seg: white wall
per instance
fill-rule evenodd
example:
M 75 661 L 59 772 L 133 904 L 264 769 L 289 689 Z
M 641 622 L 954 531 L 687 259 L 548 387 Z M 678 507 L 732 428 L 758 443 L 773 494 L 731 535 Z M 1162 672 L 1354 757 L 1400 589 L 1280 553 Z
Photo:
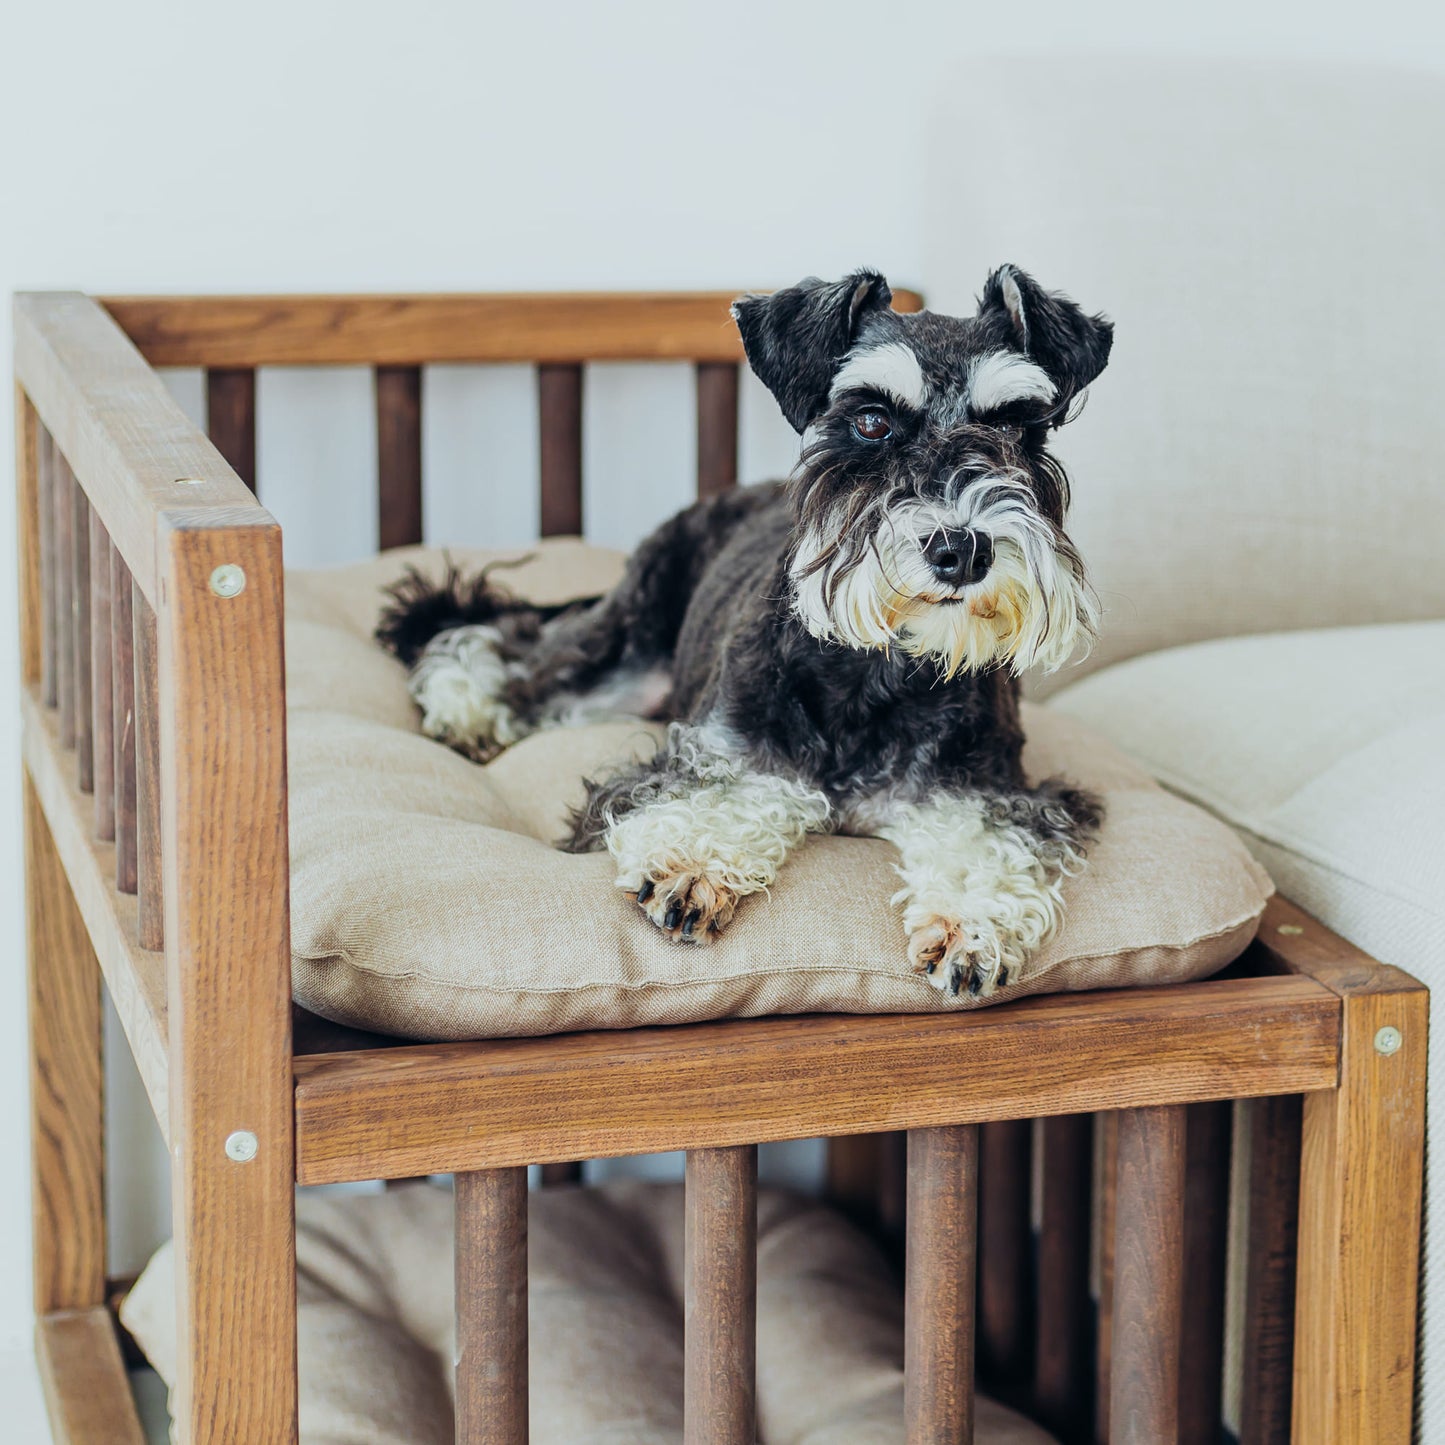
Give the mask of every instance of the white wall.
M 331 3 L 54 3 L 0 10 L 0 289 L 68 287 L 104 291 L 760 286 L 871 262 L 905 284 L 957 281 L 921 273 L 920 188 L 927 184 L 929 148 L 967 146 L 969 136 L 928 134 L 929 96 L 960 90 L 988 50 L 1244 51 L 1289 57 L 1371 58 L 1445 70 L 1445 32 L 1423 4 L 1220 1 L 1201 11 L 1134 0 L 1035 0 L 1029 7 L 902 0 L 891 6 L 798 3 L 526 5 Z M 338 371 L 297 381 L 263 377 L 261 463 L 268 501 L 282 518 L 293 560 L 339 560 L 371 545 L 370 504 L 351 500 L 372 481 L 364 374 Z M 0 589 L 0 815 L 0 1160 L 0 1350 L 23 1347 L 29 1332 L 28 1225 L 13 586 Z M 530 407 L 526 376 L 509 375 L 488 395 L 473 374 L 429 375 L 429 515 L 435 535 L 521 537 L 530 515 Z M 687 494 L 688 403 L 679 375 L 665 370 L 598 378 L 589 395 L 621 406 L 592 442 L 589 507 L 606 539 L 627 543 Z M 150 1212 L 143 1105 L 122 1087 L 121 1254 L 132 1256 L 161 1225 Z M 750 394 L 745 469 L 754 476 L 786 462 L 788 435 Z M 13 556 L 12 510 L 0 507 L 0 556 Z M 1089 144 L 1086 119 L 1059 149 Z M 499 494 L 478 486 L 489 470 L 507 482 Z M 181 376 L 175 386 L 195 405 L 196 378 Z M 0 422 L 0 454 L 9 455 L 9 408 Z

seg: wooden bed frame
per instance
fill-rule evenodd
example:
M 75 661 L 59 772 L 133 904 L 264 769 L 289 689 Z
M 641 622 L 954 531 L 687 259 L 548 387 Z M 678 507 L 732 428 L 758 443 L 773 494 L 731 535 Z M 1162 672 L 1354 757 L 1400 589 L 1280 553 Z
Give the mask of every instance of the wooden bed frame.
M 57 1440 L 133 1444 L 141 1438 L 107 1301 L 100 980 L 109 988 L 170 1149 L 178 1280 L 179 1381 L 172 1402 L 185 1441 L 280 1445 L 296 1440 L 294 1185 L 456 1171 L 459 1442 L 518 1445 L 527 1438 L 525 1165 L 576 1178 L 575 1159 L 687 1149 L 686 1445 L 752 1443 L 755 1144 L 827 1135 L 832 1196 L 906 1246 L 908 1441 L 930 1445 L 971 1439 L 973 1374 L 1071 1442 L 1218 1441 L 1232 1100 L 1251 1100 L 1242 1441 L 1391 1445 L 1411 1436 L 1422 1171 L 1427 993 L 1408 975 L 1370 960 L 1284 901 L 1274 902 L 1250 951 L 1221 978 L 1188 986 L 1040 998 L 978 1012 L 910 1017 L 802 1017 L 428 1047 L 342 1031 L 293 1013 L 290 990 L 281 530 L 255 496 L 255 368 L 358 363 L 375 367 L 383 547 L 421 539 L 421 367 L 428 362 L 530 362 L 538 365 L 543 534 L 581 532 L 581 401 L 585 362 L 662 359 L 696 366 L 700 492 L 733 484 L 741 349 L 721 294 L 98 299 L 33 293 L 14 302 L 38 1350 Z M 188 423 L 152 367 L 206 368 L 210 440 Z M 1091 1216 L 1099 1220 L 1099 1289 L 1090 1290 Z

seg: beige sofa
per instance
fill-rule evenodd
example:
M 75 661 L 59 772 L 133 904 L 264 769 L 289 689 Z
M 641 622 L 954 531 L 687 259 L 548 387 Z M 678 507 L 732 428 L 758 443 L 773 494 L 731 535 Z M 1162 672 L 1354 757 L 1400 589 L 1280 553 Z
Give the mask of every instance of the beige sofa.
M 1406 72 L 1080 58 L 970 62 L 958 92 L 940 99 L 934 118 L 925 276 L 930 303 L 944 311 L 966 305 L 990 266 L 1009 259 L 1116 319 L 1116 350 L 1079 426 L 1059 435 L 1075 483 L 1075 532 L 1107 610 L 1103 641 L 1083 670 L 1039 687 L 1053 702 L 1107 733 L 1168 785 L 1232 822 L 1284 892 L 1358 945 L 1445 993 L 1445 80 Z M 1445 1142 L 1436 1137 L 1428 1176 L 1420 1439 L 1445 1440 Z M 1428 1095 L 1436 1129 L 1445 1118 L 1445 1024 L 1436 1013 Z

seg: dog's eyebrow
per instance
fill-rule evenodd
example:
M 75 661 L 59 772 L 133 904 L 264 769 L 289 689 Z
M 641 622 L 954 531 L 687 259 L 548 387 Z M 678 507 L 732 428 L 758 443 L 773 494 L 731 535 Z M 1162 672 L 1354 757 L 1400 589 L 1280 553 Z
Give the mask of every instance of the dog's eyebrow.
M 881 391 L 910 406 L 921 410 L 927 403 L 928 389 L 916 354 L 904 343 L 890 342 L 850 354 L 834 378 L 829 397 L 835 397 L 849 388 L 867 388 Z
M 968 395 L 970 408 L 976 414 L 983 414 L 1015 402 L 1029 400 L 1052 401 L 1056 394 L 1056 387 L 1041 368 L 1018 353 L 1007 351 L 992 351 L 979 357 L 970 364 Z

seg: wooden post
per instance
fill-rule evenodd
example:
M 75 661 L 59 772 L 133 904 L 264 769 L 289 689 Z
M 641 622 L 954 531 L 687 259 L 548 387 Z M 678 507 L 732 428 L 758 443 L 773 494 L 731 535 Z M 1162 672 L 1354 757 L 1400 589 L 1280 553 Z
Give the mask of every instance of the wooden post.
M 423 537 L 422 497 L 421 368 L 413 366 L 380 366 L 374 369 L 378 455 L 378 533 L 380 549 L 420 543 Z
M 1090 1417 L 1092 1401 L 1093 1331 L 1090 1317 L 1089 1266 L 1093 1181 L 1093 1119 L 1088 1114 L 1049 1118 L 1042 1121 L 1041 1222 L 1037 1261 L 1038 1299 L 1034 1394 L 1035 1411 L 1041 1423 L 1057 1434 L 1073 1440 L 1080 1423 Z
M 1096 1206 L 1099 1216 L 1099 1294 L 1096 1313 L 1095 1344 L 1096 1357 L 1094 1431 L 1095 1445 L 1109 1445 L 1109 1413 L 1112 1367 L 1114 1277 L 1117 1225 L 1118 1114 L 1112 1111 L 1095 1114 L 1095 1127 L 1100 1137 L 1100 1173 Z
M 90 632 L 93 768 L 96 837 L 104 842 L 115 838 L 115 796 L 114 787 L 115 751 L 113 731 L 112 584 L 111 543 L 98 514 L 92 510 L 90 516 L 89 560 L 90 568 Z
M 540 1168 L 540 1183 L 545 1187 L 568 1184 L 581 1184 L 583 1175 L 581 1161 L 567 1161 L 544 1164 Z
M 72 516 L 70 537 L 72 549 L 70 644 L 73 650 L 75 733 L 78 786 L 83 793 L 93 792 L 93 740 L 90 584 L 90 506 L 82 486 L 75 482 L 72 489 Z
M 63 747 L 74 748 L 76 739 L 76 686 L 72 620 L 74 585 L 74 551 L 72 532 L 74 513 L 73 498 L 78 486 L 67 462 L 56 447 L 54 451 L 55 471 L 52 494 L 56 584 L 55 595 L 56 621 L 56 693 L 60 740 Z
M 455 1177 L 455 1302 L 457 1326 L 456 1398 L 457 1402 L 456 1445 L 527 1445 L 529 1426 L 528 1362 L 527 1169 L 515 1167 L 459 1173 Z
M 736 364 L 700 362 L 696 365 L 695 376 L 697 411 L 697 492 L 700 499 L 714 496 L 735 486 L 738 479 L 738 426 L 739 368 Z
M 21 679 L 26 685 L 38 685 L 46 705 L 53 703 L 54 674 L 53 641 L 53 558 L 49 554 L 53 513 L 46 515 L 52 476 L 52 448 L 50 439 L 23 389 L 15 384 L 15 424 L 20 625 Z
M 157 621 L 154 611 L 138 587 L 133 585 L 136 812 L 136 863 L 139 941 L 144 948 L 157 951 L 164 946 L 164 867 L 162 859 L 162 810 L 167 802 L 162 774 Z
M 756 1147 L 743 1146 L 689 1151 L 686 1162 L 684 1445 L 754 1445 L 756 1434 L 755 1356 L 756 1352 Z
M 582 403 L 583 367 L 570 364 L 544 364 L 537 367 L 540 456 L 540 530 L 542 535 L 582 535 Z
M 987 1390 L 1013 1403 L 1026 1397 L 1032 1371 L 1034 1278 L 1030 1188 L 1033 1145 L 1033 1120 L 989 1122 L 980 1126 L 980 1176 L 978 1216 L 978 1337 L 979 1371 Z
M 254 494 L 257 490 L 256 465 L 256 374 L 253 368 L 211 368 L 206 373 L 207 408 L 207 433 L 222 457 Z
M 1180 1396 L 1180 1445 L 1217 1445 L 1221 1437 L 1233 1104 L 1229 1100 L 1188 1105 L 1186 1125 L 1186 1170 L 1182 1293 L 1186 1304 L 1182 1320 Z
M 111 543 L 112 638 L 111 643 L 115 799 L 116 889 L 124 894 L 136 894 L 138 886 L 137 844 L 137 801 L 133 581 L 120 551 Z

